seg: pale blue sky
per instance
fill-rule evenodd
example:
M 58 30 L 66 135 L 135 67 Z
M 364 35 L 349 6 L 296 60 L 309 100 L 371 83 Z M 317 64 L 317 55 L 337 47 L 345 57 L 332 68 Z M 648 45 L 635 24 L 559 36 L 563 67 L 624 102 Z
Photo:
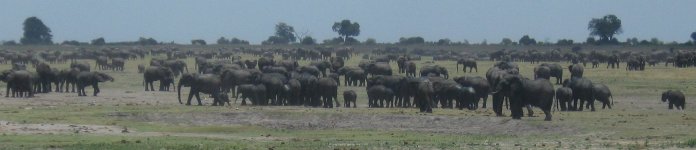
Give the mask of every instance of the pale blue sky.
M 597 18 L 607 14 L 615 14 L 622 20 L 624 33 L 617 37 L 622 41 L 629 37 L 644 39 L 655 37 L 665 41 L 687 41 L 691 32 L 696 31 L 696 1 L 690 0 L 569 0 L 495 0 L 479 1 L 457 0 L 271 0 L 243 0 L 239 1 L 207 0 L 118 0 L 111 1 L 91 0 L 3 0 L 0 3 L 0 40 L 17 40 L 22 36 L 22 21 L 29 16 L 37 16 L 52 29 L 55 43 L 70 40 L 88 41 L 98 37 L 105 37 L 107 42 L 120 41 L 132 41 L 142 36 L 155 38 L 160 41 L 174 41 L 180 43 L 188 43 L 192 39 L 204 39 L 212 44 L 219 36 L 236 37 L 258 43 L 274 33 L 273 28 L 276 23 L 285 22 L 295 27 L 298 32 L 307 32 L 312 36 L 320 40 L 338 36 L 330 29 L 333 22 L 348 19 L 359 22 L 361 26 L 361 33 L 358 39 L 375 38 L 379 42 L 393 42 L 404 36 L 421 36 L 430 41 L 446 38 L 456 41 L 478 42 L 486 38 L 489 43 L 498 43 L 504 36 L 517 40 L 523 35 L 528 34 L 539 41 L 547 40 L 553 42 L 560 38 L 570 38 L 580 42 L 588 37 L 587 24 L 591 18 Z

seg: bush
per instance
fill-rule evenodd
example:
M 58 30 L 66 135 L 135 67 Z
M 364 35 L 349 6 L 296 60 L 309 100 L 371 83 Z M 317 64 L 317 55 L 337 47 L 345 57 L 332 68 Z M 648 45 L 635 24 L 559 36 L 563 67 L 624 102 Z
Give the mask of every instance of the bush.
M 12 40 L 8 41 L 4 41 L 3 40 L 2 45 L 9 46 L 18 45 L 18 43 L 16 41 Z
M 363 43 L 366 45 L 375 45 L 376 44 L 376 40 L 373 38 L 369 38 Z
M 399 39 L 399 44 L 409 45 L 412 44 L 424 44 L 425 42 L 424 38 L 420 37 L 403 37 Z
M 95 39 L 91 41 L 91 45 L 105 45 L 106 43 L 104 38 L 102 37 Z

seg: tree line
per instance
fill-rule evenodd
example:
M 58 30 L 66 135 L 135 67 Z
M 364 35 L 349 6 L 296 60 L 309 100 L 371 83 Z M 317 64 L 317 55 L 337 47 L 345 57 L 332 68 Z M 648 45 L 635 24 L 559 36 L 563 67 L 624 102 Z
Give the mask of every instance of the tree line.
M 538 41 L 529 35 L 523 35 L 519 40 L 515 40 L 508 38 L 502 38 L 502 42 L 490 44 L 509 45 L 576 45 L 580 44 L 593 45 L 628 45 L 632 46 L 637 45 L 696 45 L 696 32 L 692 32 L 690 36 L 692 40 L 684 43 L 672 42 L 665 42 L 655 38 L 647 39 L 629 38 L 624 41 L 619 41 L 616 35 L 623 33 L 621 20 L 615 15 L 610 14 L 599 18 L 593 18 L 588 22 L 589 37 L 584 41 L 574 41 L 571 39 L 560 39 L 555 42 L 545 41 Z M 52 40 L 53 36 L 49 27 L 42 22 L 39 18 L 32 16 L 24 20 L 23 27 L 24 32 L 18 43 L 14 40 L 6 41 L 2 41 L 2 45 L 47 45 L 54 44 Z M 360 23 L 345 19 L 334 23 L 330 28 L 339 35 L 337 37 L 323 40 L 321 44 L 331 45 L 354 45 L 359 44 L 371 45 L 378 44 L 374 38 L 369 38 L 362 42 L 354 38 L 360 35 Z M 293 26 L 283 22 L 279 22 L 275 27 L 275 33 L 262 42 L 261 45 L 286 44 L 296 44 L 309 45 L 320 44 L 316 39 L 306 33 L 297 33 Z M 66 40 L 59 44 L 64 45 L 152 45 L 165 44 L 152 38 L 141 37 L 136 41 L 114 42 L 107 43 L 103 37 L 99 37 L 88 42 L 81 42 L 74 40 Z M 435 41 L 427 41 L 418 35 L 413 37 L 401 37 L 395 44 L 406 45 L 421 44 L 444 45 L 471 45 L 467 40 L 456 42 L 446 38 Z M 248 41 L 236 38 L 228 39 L 224 37 L 220 37 L 215 43 L 220 45 L 235 44 L 249 45 Z M 202 39 L 194 39 L 190 41 L 192 45 L 207 45 L 208 43 Z M 477 45 L 489 45 L 486 39 Z

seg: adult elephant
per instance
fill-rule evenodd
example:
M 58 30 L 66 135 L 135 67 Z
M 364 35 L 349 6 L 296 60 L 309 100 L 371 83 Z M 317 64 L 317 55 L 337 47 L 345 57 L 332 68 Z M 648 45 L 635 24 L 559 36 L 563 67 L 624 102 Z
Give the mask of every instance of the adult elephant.
M 338 89 L 337 81 L 331 78 L 320 78 L 317 83 L 317 84 L 319 91 L 318 91 L 323 102 L 323 107 L 326 108 L 332 108 L 334 107 L 331 101 L 335 101 L 337 107 L 341 106 L 337 99 Z
M 244 63 L 247 69 L 252 69 L 256 68 L 257 62 L 257 60 L 245 60 Z
M 75 92 L 75 90 L 77 86 L 77 75 L 82 71 L 76 67 L 74 68 L 70 68 L 62 70 L 61 70 L 60 74 L 63 78 L 65 86 L 64 91 L 67 92 Z
M 534 79 L 543 79 L 550 80 L 550 76 L 551 72 L 550 68 L 549 68 L 545 66 L 538 66 L 534 68 Z
M 432 84 L 433 83 L 426 79 L 422 81 L 417 83 L 417 86 L 414 98 L 414 101 L 419 108 L 420 112 L 425 113 L 432 113 L 432 109 L 434 101 L 435 91 Z
M 125 61 L 123 58 L 113 58 L 112 61 L 111 65 L 111 69 L 117 71 L 124 71 Z
M 465 108 L 472 109 L 470 106 L 472 105 L 476 94 L 472 87 L 465 87 L 456 82 L 452 80 L 448 80 L 441 77 L 430 77 L 429 79 L 432 83 L 434 91 L 435 97 L 434 104 L 433 102 L 433 107 L 436 107 L 438 102 L 440 103 L 442 108 L 454 108 L 455 106 L 454 101 L 456 101 L 456 108 L 461 109 Z
M 182 75 L 177 86 L 178 99 L 181 105 L 182 103 L 181 98 L 181 86 L 190 87 L 190 90 L 186 105 L 191 105 L 191 99 L 195 94 L 199 107 L 202 103 L 199 94 L 201 93 L 210 94 L 213 98 L 213 106 L 218 106 L 216 105 L 224 106 L 224 102 L 219 98 L 221 89 L 221 85 L 220 76 L 213 74 L 203 74 L 191 73 L 187 73 Z
M 85 90 L 86 87 L 91 86 L 93 87 L 93 96 L 97 96 L 97 95 L 100 91 L 98 84 L 98 83 L 103 82 L 109 81 L 113 82 L 114 78 L 109 75 L 105 73 L 99 72 L 88 72 L 84 71 L 86 72 L 81 72 L 78 74 L 76 79 L 78 96 L 87 96 Z
M 426 65 L 422 67 L 421 68 L 420 73 L 421 77 L 426 77 L 430 74 L 434 74 L 433 75 L 442 77 L 446 79 L 449 77 L 448 72 L 446 68 L 438 65 Z
M 95 69 L 106 70 L 110 68 L 109 64 L 108 63 L 108 58 L 105 56 L 100 56 L 95 59 L 96 61 Z
M 466 72 L 466 69 L 469 68 L 469 72 L 472 72 L 472 69 L 475 69 L 477 73 L 477 63 L 474 59 L 468 58 L 465 58 L 457 60 L 456 68 L 458 73 L 459 69 L 459 64 L 462 64 L 463 71 Z
M 366 66 L 366 72 L 374 76 L 377 75 L 392 75 L 392 69 L 389 63 L 381 62 L 374 62 L 376 63 L 371 63 Z
M 567 111 L 572 106 L 571 104 L 573 97 L 572 89 L 571 89 L 567 87 L 558 87 L 556 91 L 556 98 L 555 96 L 556 102 L 556 107 L 561 111 Z M 560 105 L 560 108 L 557 107 Z
M 70 68 L 76 68 L 80 70 L 78 71 L 84 71 L 89 72 L 90 70 L 90 64 L 86 62 L 73 62 L 72 64 L 71 62 Z
M 310 74 L 304 73 L 300 74 L 293 78 L 296 79 L 300 82 L 301 86 L 301 92 L 299 103 L 305 106 L 311 106 L 318 107 L 319 100 L 318 87 L 317 85 L 318 79 L 317 77 Z
M 681 91 L 677 90 L 670 90 L 663 92 L 661 98 L 662 102 L 670 101 L 669 102 L 668 108 L 672 110 L 675 106 L 678 110 L 679 109 L 683 110 L 685 106 L 685 97 L 683 93 Z
M 286 102 L 287 105 L 291 105 L 295 106 L 302 105 L 302 102 L 300 101 L 302 92 L 302 85 L 299 80 L 295 79 L 289 79 L 287 83 L 286 83 L 284 87 L 285 91 L 285 95 L 287 99 Z
M 252 81 L 253 81 L 261 75 L 260 73 L 254 73 L 248 70 L 238 69 L 229 69 L 222 71 L 221 78 L 221 80 L 222 90 L 226 92 L 231 91 L 232 91 L 233 95 L 231 96 L 236 96 L 236 87 L 239 85 L 252 83 Z
M 259 69 L 263 69 L 266 66 L 272 66 L 276 63 L 275 62 L 272 58 L 264 57 L 260 57 L 262 58 L 259 58 L 257 62 L 258 66 Z
M 285 97 L 283 97 L 284 86 L 285 84 L 288 80 L 286 76 L 282 74 L 276 73 L 266 73 L 262 74 L 258 82 L 266 86 L 266 95 L 270 102 L 266 100 L 262 101 L 260 101 L 259 105 L 269 105 L 267 104 L 276 105 L 284 105 L 285 99 Z
M 266 87 L 262 84 L 256 84 L 258 85 L 250 84 L 243 84 L 238 86 L 238 89 L 235 94 L 236 95 L 235 102 L 236 103 L 240 96 L 241 94 L 242 100 L 241 106 L 242 105 L 246 105 L 246 99 L 249 99 L 252 105 L 258 105 L 259 101 L 266 100 Z
M 541 108 L 545 114 L 545 121 L 551 121 L 551 110 L 553 102 L 554 92 L 553 86 L 548 80 L 544 79 L 538 79 L 532 80 L 526 79 L 519 75 L 508 75 L 500 82 L 496 85 L 494 93 L 502 92 L 509 93 L 510 97 L 510 105 L 511 115 L 513 119 L 520 119 L 523 115 L 522 111 L 523 107 L 531 105 Z M 530 116 L 532 113 L 530 108 L 528 107 Z
M 386 100 L 386 107 L 390 107 L 389 103 L 394 101 L 393 100 L 394 98 L 394 94 L 393 90 L 382 85 L 376 85 L 370 87 L 366 89 L 368 98 L 368 107 L 385 107 L 384 101 L 385 102 Z
M 610 65 L 613 70 L 616 67 L 618 69 L 620 65 L 618 64 L 620 64 L 619 57 L 616 55 L 611 55 L 607 60 L 607 69 L 608 69 Z
M 400 57 L 396 59 L 399 73 L 405 73 L 406 71 L 406 67 L 407 57 L 401 56 Z
M 563 74 L 563 67 L 561 65 L 557 64 L 552 64 L 544 63 L 539 66 L 544 66 L 549 68 L 550 70 L 550 77 L 555 77 L 556 79 L 556 84 L 562 84 Z
M 184 73 L 188 73 L 187 65 L 184 61 L 180 60 L 167 60 L 166 62 L 165 60 L 163 65 L 170 68 L 174 74 L 174 76 L 178 77 L 179 75 Z
M 344 58 L 342 57 L 331 57 L 330 62 L 331 60 L 331 71 L 334 72 L 341 68 L 345 66 Z
M 38 75 L 39 81 L 37 84 L 38 90 L 34 92 L 44 93 L 47 93 L 52 91 L 51 86 L 52 88 L 51 83 L 55 80 L 57 76 L 56 72 L 53 72 L 49 64 L 45 62 L 41 62 L 37 64 L 35 68 Z
M 365 83 L 367 78 L 367 74 L 363 69 L 356 67 L 351 67 L 347 66 L 339 69 L 338 70 L 338 74 L 344 76 L 344 85 L 347 86 L 365 86 Z
M 583 76 L 584 71 L 584 67 L 582 65 L 578 64 L 573 64 L 568 67 L 569 71 L 571 74 L 571 78 L 582 78 Z
M 610 90 L 606 85 L 602 84 L 594 84 L 593 89 L 593 94 L 594 100 L 599 101 L 603 103 L 602 110 L 603 108 L 604 110 L 607 105 L 610 110 L 613 104 L 613 98 L 612 94 Z M 592 103 L 588 103 L 588 105 L 592 105 L 593 108 L 594 106 L 594 104 Z
M 330 62 L 327 60 L 321 60 L 323 61 L 319 61 L 311 62 L 309 66 L 312 66 L 317 68 L 320 73 L 321 73 L 322 77 L 327 77 L 326 70 L 332 67 L 331 62 Z
M 406 76 L 415 77 L 416 75 L 416 69 L 417 71 L 416 63 L 411 61 L 407 61 L 405 64 L 406 66 L 405 68 Z
M 565 87 L 571 88 L 572 90 L 573 95 L 572 106 L 569 106 L 570 110 L 576 111 L 574 110 L 582 111 L 584 102 L 593 103 L 594 99 L 593 96 L 594 86 L 590 79 L 582 78 L 575 77 L 575 78 L 568 79 L 564 80 L 563 85 Z M 578 102 L 580 102 L 580 107 L 578 107 Z M 594 107 L 592 107 L 592 111 L 595 111 Z
M 23 97 L 25 92 L 27 97 L 32 97 L 33 95 L 32 85 L 34 84 L 34 80 L 31 78 L 34 78 L 31 73 L 25 70 L 7 70 L 0 73 L 0 80 L 7 83 L 6 86 L 6 93 L 5 97 L 9 97 L 10 96 L 10 92 L 12 92 L 11 96 L 14 97 L 17 95 L 21 97 Z
M 475 90 L 475 95 L 474 100 L 472 104 L 466 108 L 473 109 L 471 108 L 476 109 L 479 107 L 478 102 L 479 104 L 479 100 L 483 100 L 482 108 L 486 108 L 487 99 L 490 92 L 490 88 L 491 88 L 489 84 L 485 78 L 476 76 L 477 77 L 458 77 L 454 78 L 454 81 L 465 87 L 471 87 Z
M 146 69 L 145 66 L 146 65 L 140 64 L 136 67 L 138 68 L 138 73 L 144 73 L 145 69 Z
M 150 90 L 154 91 L 153 83 L 154 81 L 158 81 L 160 82 L 160 86 L 159 91 L 164 91 L 165 84 L 166 85 L 170 85 L 169 81 L 173 81 L 174 77 L 174 74 L 170 68 L 165 67 L 151 66 L 145 70 L 143 75 L 144 81 L 145 91 L 150 91 Z
M 502 69 L 498 66 L 494 66 L 488 70 L 486 74 L 486 78 L 492 91 L 499 82 L 503 81 L 504 77 L 508 75 L 516 75 L 520 72 L 514 67 L 504 67 L 508 69 Z M 496 114 L 498 116 L 503 116 L 502 108 L 506 98 L 508 98 L 511 96 L 507 93 L 503 92 L 498 92 L 500 93 L 492 93 L 493 110 Z

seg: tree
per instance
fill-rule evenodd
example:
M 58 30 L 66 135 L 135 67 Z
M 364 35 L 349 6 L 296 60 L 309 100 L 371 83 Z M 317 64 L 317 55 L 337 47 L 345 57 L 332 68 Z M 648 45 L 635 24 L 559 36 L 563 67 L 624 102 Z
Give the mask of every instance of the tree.
M 513 43 L 511 39 L 507 38 L 503 38 L 500 44 L 503 45 L 511 45 Z
M 301 44 L 306 45 L 312 45 L 316 44 L 316 40 L 310 36 L 303 36 L 305 37 L 301 39 L 300 42 Z
M 537 43 L 535 39 L 531 38 L 527 35 L 524 35 L 521 39 L 520 37 L 519 44 L 524 45 L 533 45 Z
M 23 24 L 24 26 L 23 28 L 24 32 L 23 36 L 20 40 L 21 43 L 25 45 L 44 44 L 52 44 L 52 37 L 50 28 L 47 27 L 41 20 L 36 17 L 30 17 L 25 20 Z
M 610 43 L 613 39 L 614 41 L 614 36 L 617 34 L 621 34 L 622 32 L 622 28 L 621 21 L 617 16 L 610 14 L 600 18 L 595 18 L 591 19 L 588 25 L 588 30 L 590 30 L 590 35 L 593 36 L 598 36 L 599 38 L 599 42 L 602 43 Z
M 556 44 L 559 45 L 573 45 L 574 43 L 575 42 L 571 39 L 561 39 L 557 41 Z
M 347 40 L 349 37 L 354 36 L 358 36 L 360 33 L 360 25 L 356 22 L 352 22 L 349 20 L 343 20 L 340 22 L 335 22 L 333 26 L 332 27 L 333 31 L 338 33 L 339 35 L 343 37 L 344 40 Z
M 369 38 L 363 43 L 366 45 L 375 45 L 376 44 L 376 40 L 373 38 Z
M 106 43 L 105 44 L 105 39 L 103 37 L 99 37 L 99 38 L 91 40 L 91 43 L 89 44 L 94 45 L 105 45 Z
M 217 41 L 216 43 L 219 45 L 230 44 L 230 41 L 224 37 L 220 37 Z
M 401 37 L 399 40 L 399 44 L 409 45 L 410 44 L 424 44 L 425 42 L 424 38 L 420 37 Z
M 60 44 L 63 45 L 67 45 L 78 46 L 82 44 L 83 43 L 78 42 L 80 41 L 72 40 L 67 40 L 65 41 L 64 41 Z
M 17 42 L 13 40 L 9 40 L 11 41 L 2 41 L 2 45 L 6 46 L 10 46 L 17 45 Z
M 692 32 L 691 35 L 692 40 L 695 41 L 696 41 L 696 32 Z
M 157 42 L 156 40 L 152 38 L 148 38 L 140 37 L 138 41 L 138 44 L 143 45 L 156 45 L 158 44 L 158 40 Z
M 269 44 L 287 44 L 291 42 L 295 42 L 297 39 L 295 35 L 294 27 L 290 26 L 285 23 L 281 22 L 275 25 L 275 34 L 274 36 L 270 36 L 264 43 Z
M 193 39 L 195 40 L 191 40 L 191 45 L 207 45 L 207 42 L 205 40 L 201 39 Z
M 450 39 L 446 38 L 444 39 L 442 39 L 438 40 L 437 45 L 450 45 L 451 41 Z
M 593 37 L 588 37 L 586 40 L 585 44 L 596 44 L 597 43 L 595 38 Z

